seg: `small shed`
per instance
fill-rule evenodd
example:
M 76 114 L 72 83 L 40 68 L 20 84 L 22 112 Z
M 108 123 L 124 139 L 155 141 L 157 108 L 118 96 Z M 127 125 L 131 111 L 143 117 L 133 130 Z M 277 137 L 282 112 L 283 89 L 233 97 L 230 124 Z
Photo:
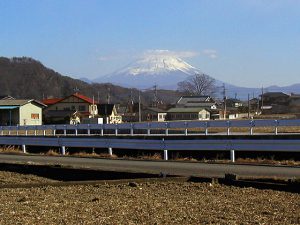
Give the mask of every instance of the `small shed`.
M 7 99 L 5 100 L 0 100 L 0 125 L 3 126 L 26 125 L 41 125 L 42 123 L 42 109 L 47 106 L 38 101 L 31 99 L 32 100 L 24 99 L 26 100 L 18 99 L 19 100 L 13 99 Z

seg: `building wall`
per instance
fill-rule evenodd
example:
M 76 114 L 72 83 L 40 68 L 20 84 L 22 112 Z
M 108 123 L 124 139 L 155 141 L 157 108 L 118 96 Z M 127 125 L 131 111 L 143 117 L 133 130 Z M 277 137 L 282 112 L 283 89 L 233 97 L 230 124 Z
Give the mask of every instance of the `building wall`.
M 69 98 L 62 100 L 62 101 L 55 104 L 49 106 L 45 111 L 45 112 L 49 110 L 71 110 L 81 112 L 88 112 L 89 110 L 89 106 L 90 104 L 84 101 L 83 100 L 73 96 L 70 96 Z
M 42 125 L 42 108 L 31 103 L 28 103 L 28 104 L 21 106 L 20 105 L 19 116 L 19 125 Z
M 205 110 L 201 110 L 200 112 L 180 113 L 181 112 L 175 113 L 168 113 L 167 116 L 168 120 L 209 120 L 210 118 L 210 114 L 209 112 Z

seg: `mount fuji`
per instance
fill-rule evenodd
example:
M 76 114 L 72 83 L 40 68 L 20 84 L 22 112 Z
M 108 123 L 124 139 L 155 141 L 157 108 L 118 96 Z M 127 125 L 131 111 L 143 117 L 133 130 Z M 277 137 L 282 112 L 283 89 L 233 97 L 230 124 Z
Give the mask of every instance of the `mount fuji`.
M 156 50 L 151 52 L 151 54 L 146 54 L 141 58 L 121 69 L 115 72 L 102 77 L 98 77 L 90 82 L 96 83 L 110 83 L 130 88 L 147 89 L 151 88 L 155 85 L 162 89 L 176 90 L 178 82 L 180 82 L 196 74 L 202 73 L 201 71 L 181 59 L 171 52 L 166 50 Z M 259 96 L 261 93 L 261 88 L 249 88 L 236 86 L 228 83 L 224 83 L 216 78 L 216 86 L 222 86 L 225 84 L 227 97 L 237 97 L 241 99 L 246 99 L 249 93 L 252 96 Z M 282 91 L 286 93 L 300 93 L 300 84 L 294 84 L 292 85 L 283 87 L 275 86 L 266 87 L 264 91 L 276 91 L 274 92 Z M 221 91 L 220 93 L 217 95 L 221 95 Z
M 154 54 L 150 54 L 146 55 L 142 58 L 111 74 L 93 80 L 93 82 L 107 82 L 122 86 L 131 87 L 142 89 L 151 87 L 157 84 L 160 88 L 169 89 L 176 89 L 177 83 L 184 80 L 190 76 L 198 73 L 202 73 L 198 69 L 190 65 L 181 59 L 171 54 L 167 54 L 168 51 L 161 50 L 157 50 Z

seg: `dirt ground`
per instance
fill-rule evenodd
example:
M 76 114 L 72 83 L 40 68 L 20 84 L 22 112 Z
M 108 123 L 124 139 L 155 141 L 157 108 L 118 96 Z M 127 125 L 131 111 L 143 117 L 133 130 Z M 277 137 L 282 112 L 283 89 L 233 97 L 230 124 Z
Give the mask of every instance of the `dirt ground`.
M 104 184 L 57 187 L 47 186 L 39 188 L 0 188 L 0 224 L 122 224 L 282 224 L 300 224 L 300 194 L 267 190 L 259 190 L 252 188 L 239 188 L 217 184 L 205 183 L 179 182 L 146 182 L 142 183 Z M 51 180 L 30 175 L 22 175 L 15 173 L 0 171 L 0 185 L 5 184 L 50 182 Z

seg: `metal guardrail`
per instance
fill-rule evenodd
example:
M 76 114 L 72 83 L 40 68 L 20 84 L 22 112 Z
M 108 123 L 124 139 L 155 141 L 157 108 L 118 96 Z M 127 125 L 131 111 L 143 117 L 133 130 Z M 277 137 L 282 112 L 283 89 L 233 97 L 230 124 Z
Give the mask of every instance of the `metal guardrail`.
M 28 126 L 0 126 L 0 135 L 4 135 L 5 130 L 8 136 L 13 133 L 16 135 L 28 135 L 29 131 L 34 131 L 34 135 L 38 135 L 46 136 L 46 131 L 52 131 L 52 135 L 57 135 L 57 131 L 62 131 L 61 135 L 67 135 L 68 131 L 73 131 L 72 133 L 76 135 L 92 135 L 91 131 L 97 131 L 96 134 L 105 135 L 105 131 L 109 130 L 113 132 L 114 135 L 127 134 L 132 136 L 139 135 L 139 131 L 146 130 L 146 135 L 153 135 L 152 130 L 163 130 L 165 135 L 169 135 L 169 129 L 179 129 L 183 130 L 182 135 L 190 135 L 189 129 L 202 129 L 207 136 L 210 128 L 222 128 L 226 129 L 228 135 L 230 135 L 230 128 L 248 128 L 250 135 L 254 134 L 254 128 L 263 127 L 274 128 L 274 134 L 278 134 L 278 127 L 291 127 L 300 126 L 300 120 L 219 120 L 217 121 L 186 121 L 164 122 L 135 123 L 109 124 L 88 124 L 68 125 L 70 124 L 62 125 L 50 125 Z M 44 131 L 40 135 L 38 131 Z
M 26 152 L 26 145 L 61 147 L 61 154 L 65 154 L 66 147 L 80 147 L 103 148 L 108 148 L 108 152 L 112 155 L 112 148 L 126 149 L 161 150 L 164 152 L 164 159 L 168 160 L 168 150 L 190 150 L 223 151 L 230 151 L 231 161 L 235 162 L 235 151 L 275 151 L 300 152 L 300 134 L 290 138 L 278 133 L 278 127 L 291 127 L 300 126 L 300 120 L 231 120 L 227 121 L 187 121 L 165 122 L 139 123 L 109 124 L 91 124 L 69 125 L 52 125 L 30 126 L 0 126 L 0 145 L 18 145 L 22 146 L 23 151 Z M 275 129 L 272 135 L 253 136 L 253 129 L 258 127 L 266 127 Z M 237 137 L 231 135 L 230 128 L 246 128 L 250 131 Z M 225 136 L 209 133 L 209 128 L 226 128 Z M 199 128 L 203 129 L 203 133 L 199 135 L 194 133 L 190 133 L 188 129 L 194 129 Z M 173 129 L 181 129 L 183 132 L 176 134 L 176 138 L 168 133 Z M 153 129 L 163 131 L 160 134 L 152 133 Z M 108 135 L 107 130 L 114 131 Z M 140 130 L 147 131 L 141 135 Z M 46 135 L 46 131 L 52 132 Z

